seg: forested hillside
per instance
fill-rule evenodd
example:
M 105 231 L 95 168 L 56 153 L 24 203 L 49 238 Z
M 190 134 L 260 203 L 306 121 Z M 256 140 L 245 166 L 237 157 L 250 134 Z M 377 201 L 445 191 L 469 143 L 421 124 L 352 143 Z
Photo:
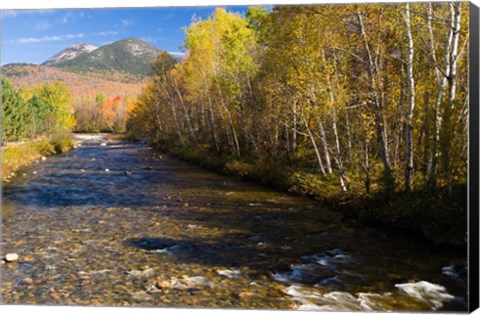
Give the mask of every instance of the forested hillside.
M 2 73 L 11 80 L 12 84 L 23 91 L 28 91 L 42 84 L 60 82 L 66 86 L 72 95 L 70 104 L 76 121 L 74 131 L 93 132 L 105 131 L 114 132 L 124 132 L 127 109 L 131 110 L 137 96 L 146 82 L 142 77 L 130 73 L 110 71 L 96 72 L 89 72 L 80 74 L 51 67 L 32 65 L 16 65 L 2 66 Z
M 293 190 L 314 195 L 328 201 L 358 203 L 362 200 L 374 200 L 383 213 L 370 215 L 374 220 L 411 229 L 428 236 L 442 231 L 458 240 L 464 239 L 466 222 L 467 134 L 468 102 L 468 3 L 395 4 L 297 6 L 274 7 L 270 12 L 253 6 L 244 17 L 218 8 L 210 18 L 193 22 L 186 31 L 187 58 L 179 64 L 166 53 L 157 58 L 150 79 L 129 122 L 129 129 L 132 134 L 149 136 L 158 147 L 215 168 Z
M 66 59 L 55 63 L 53 66 L 78 72 L 99 71 L 113 71 L 129 73 L 142 76 L 147 75 L 150 67 L 150 63 L 157 55 L 160 51 L 146 42 L 136 38 L 128 38 L 100 47 L 92 51 L 80 54 L 74 58 L 70 59 Z
M 76 123 L 73 130 L 79 132 L 113 132 L 118 133 L 125 132 L 125 124 L 128 113 L 133 108 L 136 97 L 140 92 L 145 83 L 145 75 L 149 72 L 151 62 L 159 53 L 158 49 L 139 39 L 133 38 L 127 38 L 98 48 L 87 44 L 75 44 L 58 53 L 40 66 L 31 64 L 11 64 L 3 66 L 1 71 L 15 86 L 23 91 L 34 89 L 40 84 L 60 82 L 66 85 L 73 96 L 71 100 L 72 110 Z

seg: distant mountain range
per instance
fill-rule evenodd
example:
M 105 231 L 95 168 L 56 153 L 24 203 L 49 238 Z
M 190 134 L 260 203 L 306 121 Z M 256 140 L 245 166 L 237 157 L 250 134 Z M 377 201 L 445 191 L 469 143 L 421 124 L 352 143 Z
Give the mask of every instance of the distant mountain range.
M 18 87 L 23 85 L 32 88 L 42 83 L 60 81 L 66 84 L 74 95 L 88 95 L 103 92 L 106 96 L 125 95 L 137 95 L 145 83 L 146 77 L 150 70 L 150 64 L 161 51 L 142 40 L 135 38 L 127 38 L 110 44 L 98 47 L 84 43 L 78 43 L 70 46 L 51 57 L 40 65 L 24 63 L 8 64 L 0 67 L 1 75 L 6 76 Z
M 127 38 L 104 46 L 98 47 L 87 44 L 75 44 L 63 50 L 46 61 L 41 65 L 79 72 L 104 71 L 117 71 L 141 75 L 145 75 L 149 73 L 151 63 L 161 51 L 146 42 L 136 38 Z

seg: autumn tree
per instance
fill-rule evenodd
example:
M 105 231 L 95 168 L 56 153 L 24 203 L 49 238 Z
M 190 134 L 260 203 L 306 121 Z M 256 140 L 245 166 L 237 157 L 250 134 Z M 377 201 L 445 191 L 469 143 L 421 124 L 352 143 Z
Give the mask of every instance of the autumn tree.
M 72 104 L 71 103 L 73 96 L 68 89 L 67 86 L 60 82 L 52 83 L 46 83 L 40 86 L 34 90 L 34 94 L 38 96 L 42 100 L 47 103 L 52 105 L 54 107 L 53 116 L 53 124 L 52 128 L 67 131 L 71 130 L 75 125 L 75 120 L 73 116 Z
M 24 138 L 30 136 L 30 131 L 27 124 L 31 115 L 29 111 L 26 103 L 18 91 L 7 78 L 1 78 L 1 99 L 2 111 L 1 115 L 2 123 L 2 142 L 11 141 L 16 141 Z
M 223 9 L 217 9 L 211 17 L 204 21 L 197 21 L 191 24 L 186 31 L 185 48 L 189 50 L 188 57 L 183 66 L 184 74 L 183 78 L 188 92 L 192 92 L 186 97 L 192 102 L 202 104 L 203 117 L 205 121 L 207 110 L 210 120 L 210 128 L 215 147 L 219 148 L 219 133 L 225 134 L 230 151 L 238 157 L 241 157 L 241 146 L 248 146 L 252 141 L 247 118 L 247 105 L 244 101 L 251 92 L 251 79 L 257 68 L 252 55 L 255 49 L 255 38 L 254 31 L 249 28 L 247 21 L 237 14 L 227 12 Z M 243 140 L 239 131 L 243 131 Z
M 342 194 L 389 193 L 437 187 L 449 189 L 466 182 L 468 97 L 468 43 L 466 3 L 417 3 L 413 4 L 381 4 L 298 6 L 276 6 L 268 10 L 252 6 L 244 17 L 219 8 L 206 20 L 194 20 L 186 30 L 186 58 L 178 63 L 164 52 L 153 65 L 150 80 L 130 116 L 128 127 L 133 133 L 141 133 L 164 147 L 189 156 L 197 154 L 197 160 L 217 159 L 229 165 L 243 165 L 242 174 L 249 164 L 256 172 L 291 184 L 292 177 L 296 183 L 324 193 L 334 190 Z
M 51 104 L 46 102 L 37 95 L 33 95 L 27 103 L 27 106 L 31 114 L 30 121 L 26 123 L 29 124 L 31 128 L 31 137 L 34 138 L 38 135 L 44 134 L 50 131 L 54 123 L 54 119 L 55 107 Z

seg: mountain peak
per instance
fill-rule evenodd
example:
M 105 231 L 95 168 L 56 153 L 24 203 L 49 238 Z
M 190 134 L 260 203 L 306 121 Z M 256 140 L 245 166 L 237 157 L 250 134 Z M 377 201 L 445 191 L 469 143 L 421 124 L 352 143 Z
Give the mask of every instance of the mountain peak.
M 74 71 L 118 71 L 141 75 L 147 75 L 150 68 L 150 64 L 160 52 L 157 48 L 142 40 L 134 37 L 129 37 L 97 48 L 93 46 L 85 44 L 77 44 L 73 45 L 46 61 L 43 65 L 53 66 Z M 59 59 L 59 55 L 63 56 L 68 54 L 68 58 L 63 57 Z
M 90 52 L 98 48 L 98 47 L 85 43 L 76 43 L 71 45 L 67 48 L 74 49 L 84 49 Z
M 134 37 L 129 37 L 118 41 L 119 42 L 141 42 L 146 43 L 146 42 L 138 38 Z
M 116 47 L 116 49 L 120 49 L 125 51 L 125 52 L 129 53 L 133 56 L 140 56 L 144 55 L 149 56 L 158 54 L 158 49 L 146 42 L 138 38 L 133 37 L 129 37 L 118 41 L 111 44 L 108 46 Z
M 74 59 L 85 53 L 89 53 L 97 49 L 97 47 L 89 44 L 83 43 L 77 43 L 68 47 L 52 57 L 43 63 L 42 65 L 50 66 L 54 66 L 61 63 Z

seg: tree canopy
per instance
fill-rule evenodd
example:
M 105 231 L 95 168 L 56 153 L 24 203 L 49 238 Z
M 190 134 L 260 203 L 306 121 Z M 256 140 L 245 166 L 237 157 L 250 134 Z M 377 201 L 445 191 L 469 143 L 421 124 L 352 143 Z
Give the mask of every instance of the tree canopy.
M 275 163 L 286 167 L 283 171 L 302 176 L 313 175 L 319 183 L 335 183 L 342 193 L 413 189 L 452 186 L 466 181 L 468 96 L 468 16 L 466 3 L 416 3 L 409 4 L 320 5 L 316 6 L 276 6 L 269 10 L 251 6 L 244 17 L 218 8 L 208 19 L 195 21 L 185 29 L 187 57 L 179 65 L 166 59 L 152 67 L 152 76 L 129 123 L 131 129 L 167 146 L 200 151 L 238 161 L 276 161 L 265 168 L 272 170 Z

